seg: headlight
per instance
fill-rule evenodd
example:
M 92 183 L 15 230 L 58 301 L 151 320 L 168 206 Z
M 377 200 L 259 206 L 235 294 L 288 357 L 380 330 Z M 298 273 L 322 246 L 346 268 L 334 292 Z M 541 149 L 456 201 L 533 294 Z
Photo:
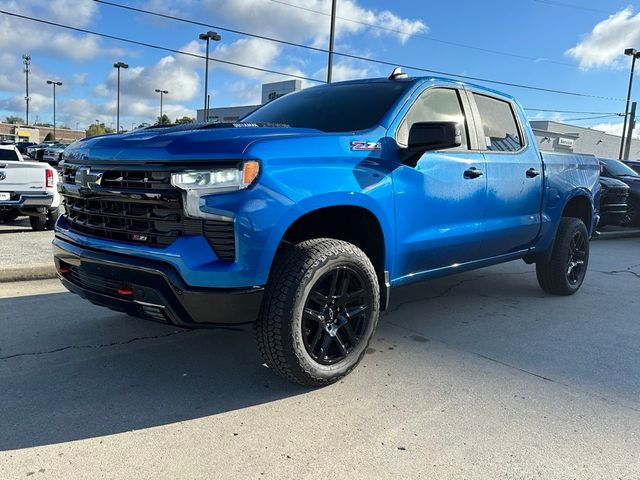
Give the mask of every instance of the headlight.
M 190 171 L 172 174 L 171 181 L 172 185 L 182 190 L 189 191 L 197 191 L 201 194 L 212 193 L 218 193 L 243 189 L 248 187 L 257 178 L 259 171 L 259 164 L 256 160 L 251 160 L 243 163 L 242 168 L 232 167 L 228 167 L 199 171 Z
M 241 190 L 246 188 L 254 182 L 259 173 L 259 162 L 255 160 L 250 160 L 243 163 L 241 167 L 226 167 L 180 172 L 171 175 L 171 184 L 177 188 L 183 191 L 185 213 L 190 217 L 207 218 L 211 216 L 200 210 L 203 201 L 202 197 L 208 195 Z

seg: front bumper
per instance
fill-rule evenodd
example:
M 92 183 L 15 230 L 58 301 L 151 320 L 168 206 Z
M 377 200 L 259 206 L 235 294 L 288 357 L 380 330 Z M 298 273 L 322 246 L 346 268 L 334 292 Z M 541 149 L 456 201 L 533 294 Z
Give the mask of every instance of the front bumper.
M 53 242 L 54 258 L 60 280 L 67 289 L 95 304 L 149 319 L 184 327 L 199 327 L 241 324 L 256 321 L 263 295 L 263 287 L 235 288 L 196 288 L 187 286 L 173 268 L 166 264 L 128 256 L 102 252 L 77 245 L 56 237 Z
M 50 193 L 32 193 L 18 192 L 11 195 L 11 200 L 6 200 L 0 201 L 0 207 L 25 208 L 50 208 L 54 199 L 54 195 Z

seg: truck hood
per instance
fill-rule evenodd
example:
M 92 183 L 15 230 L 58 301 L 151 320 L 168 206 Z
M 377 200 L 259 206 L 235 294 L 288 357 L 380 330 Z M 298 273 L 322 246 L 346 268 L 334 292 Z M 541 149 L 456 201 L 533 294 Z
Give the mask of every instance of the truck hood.
M 240 159 L 247 147 L 255 141 L 276 136 L 283 137 L 296 137 L 325 135 L 320 130 L 243 123 L 229 124 L 212 124 L 208 123 L 141 129 L 126 134 L 95 136 L 78 141 L 68 147 L 64 152 L 64 160 L 71 163 L 137 162 L 152 163 L 183 161 L 218 161 L 234 159 Z

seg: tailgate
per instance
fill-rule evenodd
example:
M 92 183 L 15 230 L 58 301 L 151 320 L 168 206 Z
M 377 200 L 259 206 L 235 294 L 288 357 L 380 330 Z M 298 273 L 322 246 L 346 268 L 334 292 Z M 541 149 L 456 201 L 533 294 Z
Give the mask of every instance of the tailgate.
M 0 161 L 0 192 L 14 192 L 45 191 L 45 181 L 46 183 L 45 173 L 46 167 L 41 164 L 33 162 L 24 162 Z

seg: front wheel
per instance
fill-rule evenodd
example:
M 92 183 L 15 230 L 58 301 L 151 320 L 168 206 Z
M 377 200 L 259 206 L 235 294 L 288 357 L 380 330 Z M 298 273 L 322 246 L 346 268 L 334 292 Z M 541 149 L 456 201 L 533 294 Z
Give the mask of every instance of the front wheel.
M 379 286 L 376 273 L 368 257 L 356 246 L 346 242 L 332 239 L 313 239 L 291 246 L 287 246 L 277 259 L 270 277 L 257 325 L 257 344 L 267 365 L 285 378 L 306 386 L 316 387 L 331 384 L 349 373 L 360 361 L 376 328 L 379 315 Z
M 582 286 L 587 269 L 589 257 L 589 237 L 585 224 L 579 219 L 571 217 L 563 217 L 560 223 L 549 261 L 536 264 L 536 273 L 539 284 L 545 292 L 557 295 L 572 295 Z

